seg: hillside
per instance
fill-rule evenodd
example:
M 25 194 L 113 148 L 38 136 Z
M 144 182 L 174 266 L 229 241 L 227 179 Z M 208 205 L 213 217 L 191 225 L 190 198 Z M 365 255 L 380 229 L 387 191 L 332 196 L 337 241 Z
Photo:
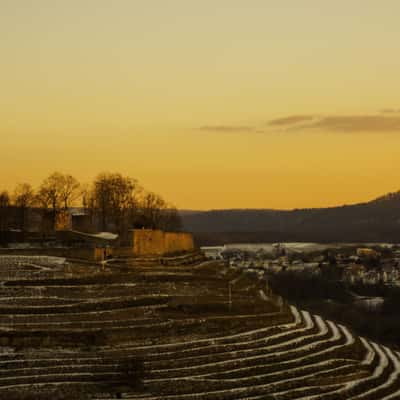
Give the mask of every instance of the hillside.
M 95 266 L 68 264 L 46 257 L 1 257 L 1 276 L 2 282 L 0 316 L 0 398 L 11 400 L 85 400 L 124 398 L 150 400 L 169 400 L 314 399 L 328 400 L 356 398 L 388 400 L 400 398 L 400 358 L 398 353 L 389 348 L 356 336 L 344 326 L 289 305 L 269 291 L 264 276 L 251 274 L 210 262 L 187 266 L 130 266 L 122 260 L 104 271 Z
M 400 191 L 377 198 L 371 202 L 327 208 L 284 210 L 243 209 L 223 210 L 215 210 L 193 213 L 183 213 L 182 218 L 185 229 L 194 232 L 200 244 L 220 244 L 228 242 L 293 241 L 311 241 L 326 242 L 337 241 L 398 242 L 400 237 Z

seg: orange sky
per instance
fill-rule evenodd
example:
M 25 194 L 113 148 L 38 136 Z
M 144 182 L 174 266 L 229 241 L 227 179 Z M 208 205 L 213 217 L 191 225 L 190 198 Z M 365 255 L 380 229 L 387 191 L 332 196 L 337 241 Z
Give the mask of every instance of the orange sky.
M 181 208 L 291 208 L 325 206 L 364 201 L 400 188 L 400 31 L 398 27 L 399 1 L 352 0 L 329 2 L 314 0 L 204 0 L 200 2 L 184 0 L 115 0 L 0 0 L 0 133 L 1 145 L 0 170 L 1 186 L 10 190 L 17 182 L 31 181 L 35 186 L 53 170 L 71 173 L 84 182 L 90 181 L 97 173 L 105 170 L 118 171 L 138 178 L 145 187 L 158 192 Z

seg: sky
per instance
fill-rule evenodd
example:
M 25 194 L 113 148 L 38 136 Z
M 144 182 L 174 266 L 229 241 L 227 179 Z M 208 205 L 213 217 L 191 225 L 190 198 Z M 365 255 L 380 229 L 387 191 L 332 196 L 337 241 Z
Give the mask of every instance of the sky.
M 258 208 L 284 209 L 341 205 L 370 200 L 385 193 L 400 190 L 400 32 L 398 28 L 399 0 L 275 0 L 0 0 L 0 187 L 10 190 L 18 183 L 28 181 L 36 186 L 53 171 L 70 173 L 83 182 L 89 182 L 101 171 L 117 171 L 136 178 L 148 189 L 157 192 L 181 209 Z

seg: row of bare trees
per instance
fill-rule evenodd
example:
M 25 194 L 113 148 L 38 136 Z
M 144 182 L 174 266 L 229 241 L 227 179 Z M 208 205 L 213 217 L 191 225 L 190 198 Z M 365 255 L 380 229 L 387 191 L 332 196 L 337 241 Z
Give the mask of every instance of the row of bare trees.
M 144 227 L 153 229 L 174 230 L 179 230 L 181 226 L 180 217 L 175 207 L 165 201 L 160 195 L 144 190 L 137 180 L 129 177 L 125 177 L 118 173 L 101 173 L 96 178 L 91 186 L 85 188 L 82 195 L 82 201 L 84 208 L 97 215 L 100 220 L 102 230 L 106 230 L 110 225 L 113 226 L 114 230 L 121 233 L 132 227 Z
M 30 184 L 26 183 L 17 185 L 12 195 L 5 191 L 0 192 L 0 231 L 3 231 L 9 228 L 10 220 L 10 212 L 11 208 L 15 208 L 17 212 L 17 221 L 15 225 L 19 228 L 24 229 L 26 224 L 27 214 L 29 208 L 34 206 L 37 198 Z
M 0 192 L 0 231 L 6 229 L 9 225 L 9 218 L 10 209 L 13 208 L 17 216 L 17 227 L 26 230 L 28 213 L 33 208 L 43 210 L 51 215 L 54 225 L 58 213 L 74 207 L 79 207 L 89 214 L 97 227 L 103 231 L 110 230 L 121 233 L 134 227 L 142 227 L 155 229 L 174 230 L 180 230 L 180 219 L 176 208 L 164 200 L 161 196 L 145 190 L 136 180 L 118 173 L 100 173 L 91 184 L 82 185 L 78 180 L 71 175 L 55 172 L 46 178 L 36 190 L 28 183 L 18 184 L 11 195 L 6 191 Z

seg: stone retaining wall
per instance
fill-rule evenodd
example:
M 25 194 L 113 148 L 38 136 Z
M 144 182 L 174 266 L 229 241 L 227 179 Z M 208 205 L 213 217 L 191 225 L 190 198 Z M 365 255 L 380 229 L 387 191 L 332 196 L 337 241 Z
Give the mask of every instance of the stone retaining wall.
M 143 229 L 141 230 L 133 230 L 133 252 L 135 256 L 160 255 L 171 254 L 194 250 L 194 243 L 192 234 L 183 232 L 164 232 L 160 230 L 153 230 Z

